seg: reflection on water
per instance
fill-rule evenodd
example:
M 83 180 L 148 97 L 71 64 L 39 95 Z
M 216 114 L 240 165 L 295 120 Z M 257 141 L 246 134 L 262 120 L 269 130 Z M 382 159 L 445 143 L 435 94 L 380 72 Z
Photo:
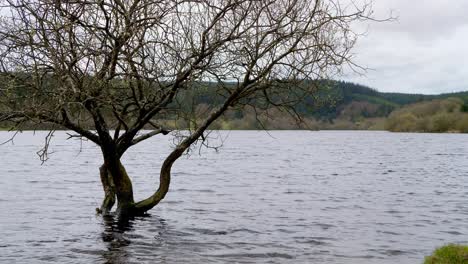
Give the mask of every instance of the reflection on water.
M 127 231 L 131 231 L 133 226 L 133 222 L 135 219 L 124 218 L 120 219 L 116 219 L 112 216 L 103 216 L 104 231 L 102 233 L 102 240 L 105 244 L 108 250 L 107 252 L 104 252 L 103 257 L 106 261 L 105 263 L 126 263 L 130 260 L 127 258 L 128 254 L 126 248 L 131 242 L 131 240 L 125 238 L 123 234 Z
M 0 263 L 282 263 L 418 263 L 437 246 L 450 242 L 468 243 L 468 206 L 466 199 L 468 192 L 468 154 L 467 135 L 431 134 L 396 134 L 380 132 L 326 132 L 280 131 L 270 132 L 236 131 L 231 133 L 220 152 L 208 151 L 176 162 L 171 191 L 164 202 L 146 216 L 129 219 L 102 218 L 93 214 L 102 197 L 98 171 L 101 157 L 97 148 L 86 142 L 81 150 L 79 144 L 68 144 L 65 133 L 57 133 L 50 162 L 41 166 L 35 154 L 43 141 L 40 135 L 25 133 L 16 138 L 15 145 L 0 146 Z M 160 136 L 137 147 L 126 155 L 124 163 L 133 179 L 137 200 L 153 193 L 157 185 L 159 165 L 170 148 L 170 139 Z M 8 136 L 6 132 L 0 132 L 0 140 Z

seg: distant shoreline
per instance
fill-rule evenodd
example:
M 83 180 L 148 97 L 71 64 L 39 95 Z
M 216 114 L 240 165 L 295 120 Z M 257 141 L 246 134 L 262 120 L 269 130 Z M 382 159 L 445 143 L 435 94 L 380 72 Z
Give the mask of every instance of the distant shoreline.
M 468 133 L 459 131 L 429 132 L 431 131 L 396 131 L 373 129 L 314 129 L 212 129 L 209 131 L 302 131 L 319 132 L 323 131 L 336 132 L 384 132 L 406 134 L 404 133 L 419 134 L 468 134 Z M 58 131 L 72 131 L 68 129 L 45 129 L 47 128 L 39 129 L 30 129 L 16 130 L 12 130 L 5 128 L 0 128 L 0 132 L 35 132 L 33 131 L 40 132 L 49 131 L 53 130 Z M 187 129 L 179 129 L 176 131 L 187 131 Z M 149 129 L 150 130 L 141 130 L 144 131 L 153 131 Z

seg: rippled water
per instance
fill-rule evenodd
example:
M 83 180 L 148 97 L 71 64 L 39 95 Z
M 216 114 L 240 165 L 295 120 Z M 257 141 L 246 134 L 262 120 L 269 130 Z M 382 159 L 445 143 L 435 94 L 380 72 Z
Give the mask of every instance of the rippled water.
M 468 135 L 442 134 L 397 134 L 382 132 L 332 132 L 276 131 L 270 133 L 253 131 L 234 131 L 220 134 L 226 141 L 218 153 L 212 150 L 195 151 L 190 157 L 184 157 L 175 164 L 171 191 L 161 205 L 151 211 L 151 215 L 121 223 L 95 216 L 95 208 L 99 206 L 102 195 L 98 173 L 101 157 L 97 148 L 91 144 L 66 141 L 65 132 L 58 132 L 54 138 L 51 159 L 42 166 L 35 153 L 40 149 L 45 134 L 28 132 L 17 136 L 14 144 L 0 145 L 0 262 L 5 263 L 300 263 L 418 263 L 437 246 L 447 243 L 468 243 Z M 159 165 L 172 146 L 169 138 L 160 136 L 143 143 L 126 154 L 124 163 L 133 179 L 137 198 L 144 198 L 157 187 Z M 6 139 L 10 134 L 0 131 L 0 139 Z

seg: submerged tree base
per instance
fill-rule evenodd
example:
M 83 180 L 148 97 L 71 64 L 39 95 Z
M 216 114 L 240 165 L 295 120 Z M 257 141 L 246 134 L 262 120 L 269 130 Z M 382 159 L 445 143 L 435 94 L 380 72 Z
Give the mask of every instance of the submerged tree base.
M 450 244 L 436 249 L 432 255 L 425 258 L 424 264 L 468 264 L 468 246 L 460 245 Z

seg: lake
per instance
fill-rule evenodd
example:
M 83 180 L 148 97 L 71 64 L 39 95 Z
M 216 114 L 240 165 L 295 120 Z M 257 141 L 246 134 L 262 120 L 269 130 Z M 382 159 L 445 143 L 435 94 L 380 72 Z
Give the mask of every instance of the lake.
M 36 154 L 44 142 L 45 132 L 25 132 L 17 136 L 13 143 L 0 146 L 0 263 L 336 263 L 419 263 L 437 247 L 447 243 L 468 243 L 468 134 L 416 134 L 356 131 L 268 131 L 224 131 L 213 135 L 212 144 L 224 144 L 219 150 L 197 148 L 188 156 L 182 157 L 174 166 L 171 189 L 165 200 L 145 217 L 140 217 L 121 223 L 94 215 L 103 197 L 98 168 L 102 162 L 98 148 L 87 142 L 67 140 L 66 132 L 57 132 L 53 138 L 50 159 L 42 165 Z M 137 199 L 145 198 L 157 188 L 159 167 L 173 145 L 169 136 L 158 136 L 136 146 L 125 155 L 123 162 L 134 183 L 134 191 Z M 12 133 L 0 132 L 0 140 L 6 140 Z

